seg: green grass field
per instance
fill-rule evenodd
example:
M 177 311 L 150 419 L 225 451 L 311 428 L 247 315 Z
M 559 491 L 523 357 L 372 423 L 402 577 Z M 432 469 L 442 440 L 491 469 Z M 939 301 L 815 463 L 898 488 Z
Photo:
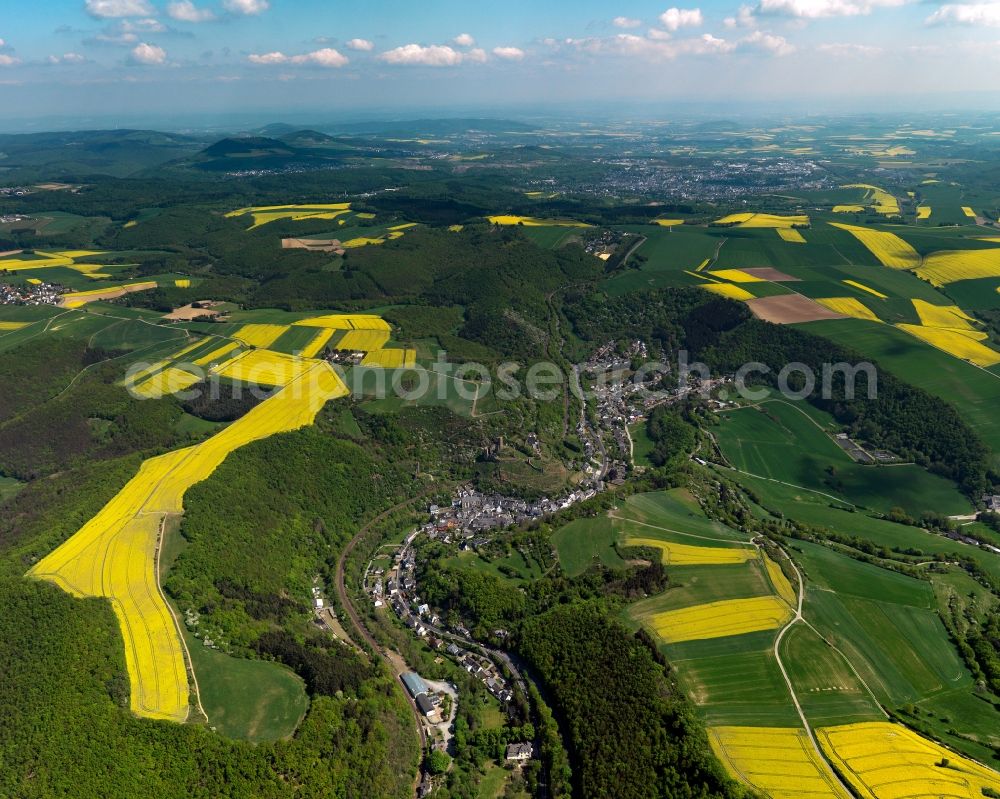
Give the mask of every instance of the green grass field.
M 629 606 L 628 613 L 633 620 L 641 623 L 649 620 L 658 613 L 710 602 L 770 595 L 773 591 L 761 563 L 756 559 L 742 564 L 683 566 L 668 567 L 671 586 L 663 593 L 635 603 Z
M 702 546 L 724 545 L 728 542 L 747 541 L 746 535 L 706 517 L 693 496 L 685 489 L 674 490 L 632 495 L 611 512 L 620 518 L 638 522 L 643 536 Z
M 629 432 L 633 442 L 633 457 L 634 463 L 638 466 L 652 466 L 649 456 L 654 447 L 653 441 L 649 438 L 645 421 L 630 426 Z
M 747 407 L 721 414 L 721 424 L 713 431 L 725 456 L 735 468 L 762 477 L 770 478 L 842 499 L 853 504 L 886 512 L 896 505 L 915 515 L 931 510 L 949 514 L 968 513 L 969 504 L 952 483 L 913 465 L 883 466 L 863 466 L 856 463 L 792 403 L 769 401 L 757 408 Z
M 578 228 L 559 226 L 520 226 L 519 231 L 527 238 L 539 246 L 546 249 L 557 249 L 580 237 L 582 231 Z
M 277 740 L 291 736 L 309 705 L 302 680 L 288 668 L 273 662 L 235 658 L 203 646 L 199 639 L 185 635 L 199 686 L 201 700 L 209 719 L 209 725 L 228 737 L 253 741 Z
M 832 591 L 809 588 L 805 617 L 845 654 L 880 700 L 892 707 L 922 700 L 934 694 L 959 688 L 971 688 L 971 677 L 959 658 L 935 612 L 927 609 L 838 595 Z
M 676 647 L 666 647 L 666 654 L 677 671 L 679 682 L 686 695 L 695 703 L 708 725 L 799 726 L 799 720 L 771 649 L 773 634 L 764 637 L 760 635 L 740 636 L 717 640 L 712 647 L 687 648 L 687 653 Z
M 319 331 L 315 328 L 292 326 L 275 341 L 269 348 L 276 351 L 289 354 L 297 354 L 302 352 L 305 348 L 315 337 Z
M 626 565 L 615 548 L 617 533 L 613 520 L 605 516 L 577 519 L 564 526 L 554 533 L 552 540 L 556 548 L 560 564 L 567 575 L 574 577 L 584 572 L 596 560 L 610 568 L 622 568 Z
M 797 696 L 810 723 L 816 726 L 827 726 L 885 719 L 878 704 L 852 670 L 847 661 L 834 650 L 811 628 L 802 623 L 792 627 L 781 643 L 781 653 Z
M 480 571 L 517 584 L 523 584 L 538 579 L 543 573 L 540 564 L 532 558 L 527 558 L 522 552 L 515 550 L 503 558 L 492 560 L 487 560 L 470 549 L 459 553 L 453 557 L 445 560 L 446 564 L 458 567 Z
M 638 254 L 646 258 L 640 269 L 628 268 L 620 269 L 603 285 L 611 295 L 621 295 L 634 290 L 672 286 L 696 285 L 702 281 L 683 273 L 687 270 L 694 271 L 707 259 L 712 258 L 722 239 L 716 235 L 707 233 L 704 228 L 681 226 L 670 228 L 648 225 L 644 226 L 625 226 L 625 230 L 646 237 L 645 241 L 629 261 L 630 265 L 637 263 L 634 259 Z
M 842 597 L 854 597 L 899 605 L 928 609 L 937 605 L 930 583 L 873 565 L 855 560 L 823 546 L 806 542 L 795 542 L 791 547 L 810 587 L 815 590 L 833 592 Z
M 415 369 L 399 370 L 389 370 L 355 367 L 347 370 L 345 379 L 354 396 L 362 400 L 365 410 L 377 413 L 394 413 L 406 407 L 442 406 L 461 416 L 472 416 L 474 407 L 477 414 L 487 413 L 496 410 L 490 386 L 457 379 L 448 373 L 434 369 L 428 369 L 418 365 Z

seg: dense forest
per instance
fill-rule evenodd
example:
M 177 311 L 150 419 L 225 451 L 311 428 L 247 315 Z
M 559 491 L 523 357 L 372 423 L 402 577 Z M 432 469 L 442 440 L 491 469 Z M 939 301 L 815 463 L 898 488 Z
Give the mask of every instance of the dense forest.
M 583 797 L 662 797 L 666 799 L 722 797 L 735 798 L 746 794 L 728 778 L 709 750 L 706 733 L 683 697 L 673 689 L 653 647 L 631 634 L 594 604 L 560 607 L 524 621 L 517 648 L 538 674 L 568 732 L 574 796 Z

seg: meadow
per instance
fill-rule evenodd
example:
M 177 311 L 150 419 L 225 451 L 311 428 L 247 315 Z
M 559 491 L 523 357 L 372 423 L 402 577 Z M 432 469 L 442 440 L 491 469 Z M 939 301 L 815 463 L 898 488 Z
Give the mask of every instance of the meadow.
M 758 407 L 748 407 L 720 414 L 721 424 L 713 430 L 723 453 L 735 468 L 754 475 L 779 481 L 844 500 L 852 504 L 885 512 L 896 506 L 903 507 L 915 516 L 929 509 L 947 514 L 968 512 L 969 503 L 950 482 L 914 465 L 864 466 L 856 463 L 822 430 L 805 414 L 789 403 L 769 400 Z

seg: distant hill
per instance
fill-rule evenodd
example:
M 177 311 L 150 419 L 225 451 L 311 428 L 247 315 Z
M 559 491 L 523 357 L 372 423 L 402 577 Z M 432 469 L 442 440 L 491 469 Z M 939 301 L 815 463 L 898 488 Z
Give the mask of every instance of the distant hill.
M 339 141 L 334 137 L 315 130 L 296 130 L 292 132 L 280 135 L 279 138 L 284 142 L 296 146 L 301 146 L 306 147 L 335 144 Z
M 276 139 L 260 136 L 249 136 L 236 138 L 225 138 L 213 144 L 201 151 L 201 155 L 210 158 L 217 158 L 247 156 L 280 155 L 292 155 L 294 150 L 283 142 Z
M 4 154 L 5 182 L 22 182 L 63 177 L 82 178 L 91 175 L 107 175 L 124 177 L 194 153 L 204 145 L 204 141 L 188 136 L 148 130 L 121 129 L 0 135 L 0 151 Z
M 523 132 L 537 130 L 538 126 L 510 120 L 482 118 L 458 118 L 446 119 L 391 120 L 349 123 L 323 127 L 337 133 L 372 135 L 415 136 L 442 136 L 459 134 L 474 130 L 488 133 Z

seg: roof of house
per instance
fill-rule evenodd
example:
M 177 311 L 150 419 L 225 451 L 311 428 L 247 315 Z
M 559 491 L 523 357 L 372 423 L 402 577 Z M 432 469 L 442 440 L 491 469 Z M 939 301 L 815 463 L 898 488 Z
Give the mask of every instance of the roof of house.
M 435 706 L 431 701 L 429 697 L 426 693 L 422 693 L 415 697 L 415 701 L 420 711 L 426 715 L 434 710 Z
M 412 672 L 402 674 L 401 679 L 412 697 L 416 698 L 418 695 L 426 693 L 429 691 L 428 687 L 421 677 L 417 674 Z

